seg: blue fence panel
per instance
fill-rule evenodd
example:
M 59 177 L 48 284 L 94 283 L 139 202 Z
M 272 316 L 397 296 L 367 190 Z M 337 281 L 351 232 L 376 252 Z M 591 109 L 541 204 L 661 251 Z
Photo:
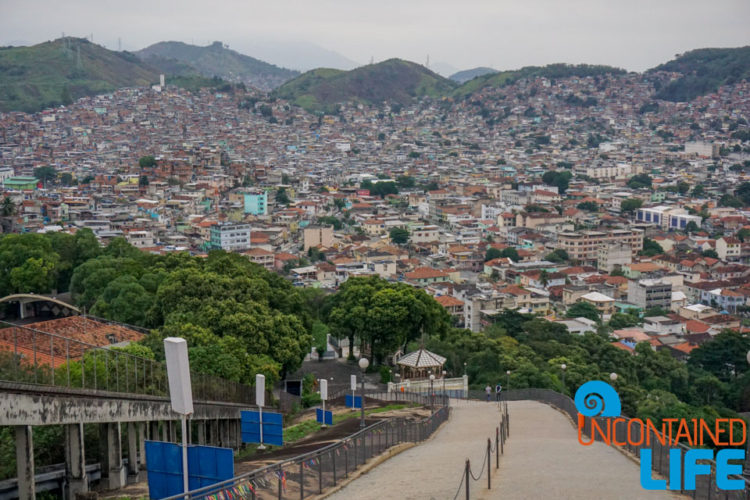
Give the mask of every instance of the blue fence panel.
M 328 425 L 333 425 L 333 417 L 331 411 L 324 411 L 320 408 L 316 408 L 316 416 L 317 422 Z
M 362 406 L 362 397 L 360 396 L 354 396 L 347 394 L 345 397 L 345 403 L 346 407 L 355 408 L 361 408 Z
M 283 446 L 283 418 L 281 413 L 263 412 L 262 418 L 263 422 L 263 443 L 270 445 Z M 260 443 L 260 413 L 257 411 L 241 411 L 241 429 L 243 442 L 248 443 Z
M 183 492 L 183 481 L 182 456 L 180 446 L 173 443 L 146 441 L 145 444 L 148 480 L 149 492 L 149 497 L 153 499 L 166 498 Z
M 201 446 L 190 446 L 188 452 L 189 489 L 193 490 L 214 484 L 234 477 L 234 468 L 233 451 L 228 448 L 224 448 Z
M 183 493 L 183 474 L 181 445 L 173 443 L 152 441 L 145 441 L 149 492 L 149 497 L 156 500 Z M 228 448 L 221 448 L 190 445 L 188 449 L 188 487 L 192 490 L 211 485 L 234 477 L 234 470 L 233 451 Z

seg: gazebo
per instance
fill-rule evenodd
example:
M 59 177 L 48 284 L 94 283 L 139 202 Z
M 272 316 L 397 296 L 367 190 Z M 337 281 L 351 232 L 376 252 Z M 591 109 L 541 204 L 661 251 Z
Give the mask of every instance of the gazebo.
M 446 360 L 446 358 L 422 348 L 419 350 L 406 354 L 398 359 L 397 363 L 400 369 L 402 380 L 428 378 L 430 370 L 439 379 L 442 375 L 442 368 Z

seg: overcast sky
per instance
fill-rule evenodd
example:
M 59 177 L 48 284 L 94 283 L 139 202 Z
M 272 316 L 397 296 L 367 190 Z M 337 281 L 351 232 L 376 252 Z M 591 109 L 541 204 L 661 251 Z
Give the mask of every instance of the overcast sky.
M 218 39 L 251 56 L 251 49 L 281 41 L 291 46 L 307 43 L 328 49 L 360 64 L 397 56 L 424 64 L 428 53 L 432 64 L 442 63 L 460 69 L 482 66 L 507 69 L 558 62 L 608 64 L 638 71 L 652 67 L 692 48 L 750 46 L 750 0 L 264 0 L 187 0 L 173 1 L 143 0 L 0 0 L 0 45 L 31 44 L 53 39 L 62 35 L 93 36 L 94 42 L 115 50 L 121 37 L 123 49 L 136 50 L 158 41 L 177 40 L 204 45 Z

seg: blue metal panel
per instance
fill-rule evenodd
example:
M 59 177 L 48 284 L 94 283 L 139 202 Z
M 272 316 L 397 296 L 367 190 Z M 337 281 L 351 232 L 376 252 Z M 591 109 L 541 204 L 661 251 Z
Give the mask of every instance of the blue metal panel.
M 333 425 L 333 419 L 331 411 L 324 411 L 320 408 L 316 408 L 316 416 L 317 422 L 328 425 Z
M 181 445 L 173 443 L 150 441 L 146 441 L 146 451 L 149 491 L 149 497 L 155 500 L 183 493 L 183 477 Z M 231 449 L 202 446 L 188 446 L 188 487 L 192 490 L 220 482 L 234 477 L 234 470 L 233 453 Z
M 283 446 L 283 416 L 279 413 L 263 412 L 263 443 L 271 445 Z M 260 443 L 260 415 L 258 411 L 241 411 L 241 429 L 243 442 L 250 443 Z
M 355 408 L 361 408 L 362 406 L 362 397 L 360 396 L 356 396 L 348 395 L 348 393 L 345 397 L 345 403 L 346 407 Z

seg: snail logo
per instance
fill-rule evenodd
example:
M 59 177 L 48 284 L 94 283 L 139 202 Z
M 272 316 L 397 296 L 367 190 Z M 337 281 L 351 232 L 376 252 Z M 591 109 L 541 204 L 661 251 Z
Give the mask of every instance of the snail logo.
M 621 402 L 618 394 L 612 386 L 605 382 L 601 381 L 589 381 L 580 386 L 576 392 L 575 397 L 575 404 L 576 408 L 581 415 L 588 417 L 594 417 L 598 416 L 609 417 L 618 417 L 621 413 Z

